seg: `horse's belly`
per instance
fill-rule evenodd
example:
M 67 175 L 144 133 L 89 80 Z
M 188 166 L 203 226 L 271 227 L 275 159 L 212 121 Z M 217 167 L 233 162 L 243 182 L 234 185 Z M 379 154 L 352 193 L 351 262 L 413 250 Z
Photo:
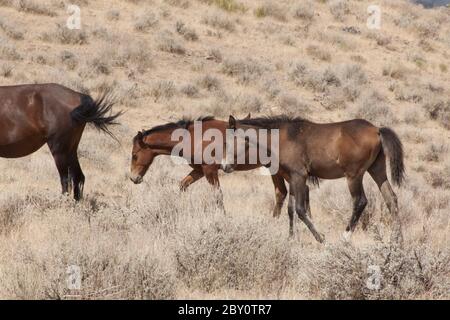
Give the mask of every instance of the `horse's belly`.
M 316 165 L 311 167 L 309 173 L 313 176 L 323 179 L 336 179 L 344 177 L 345 173 L 341 167 L 335 164 L 329 164 L 327 165 Z
M 22 141 L 5 145 L 0 145 L 0 157 L 7 158 L 17 158 L 26 156 L 36 151 L 41 148 L 45 142 L 44 138 L 36 137 L 34 138 L 30 138 L 25 141 Z

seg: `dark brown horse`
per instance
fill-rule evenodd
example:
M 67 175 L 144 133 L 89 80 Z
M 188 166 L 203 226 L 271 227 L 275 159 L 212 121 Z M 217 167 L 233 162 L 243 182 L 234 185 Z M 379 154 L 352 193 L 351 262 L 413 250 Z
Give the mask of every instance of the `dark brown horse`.
M 115 123 L 116 118 L 122 113 L 111 114 L 112 103 L 108 99 L 106 94 L 95 101 L 89 96 L 56 84 L 32 84 L 28 85 L 8 86 L 0 86 L 0 157 L 15 158 L 26 156 L 38 150 L 47 142 L 55 161 L 60 177 L 63 193 L 67 193 L 71 184 L 73 183 L 74 197 L 77 201 L 82 197 L 83 187 L 85 179 L 77 157 L 77 149 L 86 123 L 91 123 L 98 129 L 111 135 L 107 126 Z
M 137 184 L 142 182 L 144 176 L 156 156 L 163 155 L 171 155 L 174 148 L 179 141 L 175 141 L 171 138 L 174 131 L 181 128 L 188 130 L 190 136 L 194 136 L 194 120 L 180 120 L 180 121 L 157 126 L 149 130 L 140 132 L 134 137 L 133 142 L 130 179 Z M 205 177 L 210 184 L 216 187 L 220 187 L 218 176 L 218 172 L 220 168 L 220 162 L 211 164 L 203 163 L 199 164 L 195 164 L 192 158 L 195 156 L 194 147 L 194 138 L 191 141 L 191 158 L 187 159 L 193 170 L 180 182 L 180 187 L 183 191 L 190 185 L 203 177 Z M 287 190 L 282 176 L 278 175 L 271 175 L 275 189 L 276 203 L 273 212 L 274 216 L 278 216 L 280 212 L 287 194 Z M 205 117 L 196 120 L 201 122 L 202 132 L 206 132 L 209 129 L 217 129 L 224 138 L 228 122 L 215 119 L 211 117 Z M 247 164 L 235 166 L 235 170 L 240 171 L 252 170 L 262 165 L 261 164 Z M 200 149 L 202 153 L 212 141 L 201 141 L 201 145 Z
M 387 178 L 386 167 L 386 156 L 390 160 L 391 178 L 394 183 L 400 186 L 404 177 L 403 150 L 401 142 L 393 130 L 385 127 L 378 128 L 367 121 L 359 119 L 335 123 L 321 124 L 311 122 L 301 118 L 294 118 L 283 116 L 237 120 L 230 115 L 229 128 L 233 130 L 240 129 L 265 129 L 278 129 L 279 139 L 279 150 L 267 150 L 277 153 L 278 172 L 289 184 L 289 199 L 288 212 L 290 224 L 289 231 L 293 235 L 293 225 L 294 209 L 313 234 L 317 241 L 324 242 L 324 237 L 316 229 L 306 213 L 305 200 L 307 196 L 306 182 L 309 177 L 324 179 L 334 179 L 346 177 L 349 190 L 353 199 L 353 211 L 345 233 L 347 240 L 351 235 L 367 203 L 363 187 L 363 176 L 367 170 L 376 183 L 394 219 L 394 229 L 392 233 L 396 240 L 401 240 L 401 228 L 398 213 L 397 198 Z M 250 147 L 263 148 L 269 149 L 271 144 L 263 143 L 257 139 L 248 141 L 244 152 L 249 152 Z M 226 172 L 233 171 L 235 160 L 231 163 L 227 163 L 221 168 Z M 269 130 L 269 137 L 273 135 Z

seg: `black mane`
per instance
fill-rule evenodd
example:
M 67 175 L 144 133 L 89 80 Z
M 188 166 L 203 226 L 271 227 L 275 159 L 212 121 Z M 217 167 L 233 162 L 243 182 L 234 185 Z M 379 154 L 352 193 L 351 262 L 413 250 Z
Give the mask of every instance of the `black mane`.
M 262 117 L 254 118 L 239 120 L 239 123 L 247 125 L 257 126 L 257 127 L 273 129 L 271 128 L 279 128 L 285 124 L 293 124 L 300 125 L 306 122 L 311 122 L 301 117 L 294 117 L 286 115 L 278 115 L 276 116 L 266 116 Z
M 214 116 L 204 116 L 194 119 L 182 119 L 176 122 L 171 122 L 166 124 L 160 125 L 153 127 L 150 129 L 143 132 L 144 136 L 156 132 L 168 129 L 185 128 L 189 127 L 190 125 L 194 123 L 194 121 L 203 121 L 201 122 L 207 121 L 214 120 Z

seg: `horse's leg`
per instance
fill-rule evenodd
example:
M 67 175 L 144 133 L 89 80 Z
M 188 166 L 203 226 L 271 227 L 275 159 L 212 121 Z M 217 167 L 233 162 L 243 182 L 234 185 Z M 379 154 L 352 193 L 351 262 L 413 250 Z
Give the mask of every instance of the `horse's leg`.
M 308 216 L 311 220 L 312 218 L 312 217 L 310 205 L 310 201 L 309 192 L 310 190 L 308 185 L 306 185 L 305 188 L 305 206 L 307 213 Z
M 273 210 L 273 217 L 279 217 L 287 194 L 287 191 L 283 176 L 277 175 L 271 175 L 272 179 L 275 189 L 275 197 L 276 199 L 275 206 Z
M 190 185 L 198 180 L 204 176 L 204 173 L 201 171 L 194 169 L 180 182 L 180 189 L 181 191 L 185 191 Z
M 293 193 L 291 193 L 291 188 L 290 188 L 288 204 L 288 208 L 289 224 L 289 237 L 293 237 L 294 219 L 295 202 L 295 198 Z
M 69 169 L 70 163 L 70 158 L 67 152 L 62 151 L 58 146 L 60 144 L 52 142 L 49 142 L 48 144 L 56 165 L 60 178 L 62 189 L 62 194 L 69 194 L 69 188 L 71 180 Z
M 374 162 L 368 170 L 369 173 L 377 185 L 390 212 L 393 218 L 394 222 L 394 227 L 391 236 L 391 240 L 401 244 L 403 240 L 401 221 L 398 215 L 398 206 L 397 197 L 392 188 L 387 178 L 386 167 L 386 161 L 384 153 L 380 152 L 378 156 Z
M 349 178 L 348 176 L 347 181 L 348 185 L 353 201 L 353 210 L 352 215 L 348 224 L 346 228 L 346 232 L 344 234 L 344 239 L 348 241 L 351 237 L 352 233 L 354 230 L 361 215 L 367 204 L 367 199 L 364 192 L 363 185 L 363 175 L 359 176 Z
M 72 176 L 74 189 L 74 198 L 76 201 L 80 200 L 83 196 L 83 190 L 85 179 L 85 177 L 81 169 L 77 155 L 77 153 L 76 153 L 72 155 L 69 168 L 71 176 Z
M 215 166 L 205 165 L 203 166 L 202 167 L 203 173 L 208 182 L 216 189 L 218 193 L 218 197 L 217 202 L 218 206 L 222 208 L 224 211 L 223 196 L 222 189 L 221 191 L 218 175 L 218 168 Z
M 315 238 L 318 242 L 323 243 L 324 241 L 324 236 L 318 232 L 311 221 L 307 215 L 307 211 L 305 207 L 306 183 L 306 176 L 300 175 L 294 175 L 291 179 L 290 188 L 293 192 L 295 197 L 295 208 L 297 213 L 299 217 L 305 224 L 312 233 Z

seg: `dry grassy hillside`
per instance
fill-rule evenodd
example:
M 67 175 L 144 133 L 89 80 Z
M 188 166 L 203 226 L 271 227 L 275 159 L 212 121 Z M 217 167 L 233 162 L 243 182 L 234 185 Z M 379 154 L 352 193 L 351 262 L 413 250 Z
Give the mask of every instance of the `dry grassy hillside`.
M 381 30 L 369 30 L 366 23 L 370 1 L 320 0 L 284 1 L 230 0 L 45 0 L 0 0 L 0 84 L 56 82 L 95 96 L 106 88 L 113 88 L 119 100 L 117 107 L 127 110 L 115 132 L 122 145 L 91 129 L 86 130 L 80 146 L 80 161 L 86 176 L 85 199 L 79 204 L 59 194 L 60 186 L 56 168 L 47 147 L 23 159 L 0 159 L 0 298 L 145 298 L 365 298 L 450 298 L 450 8 L 427 10 L 403 0 L 381 0 Z M 217 207 L 206 181 L 200 181 L 181 194 L 177 183 L 190 171 L 188 166 L 176 166 L 164 157 L 154 162 L 141 185 L 134 185 L 127 179 L 132 139 L 136 131 L 186 116 L 211 115 L 225 119 L 230 113 L 241 117 L 249 112 L 255 115 L 289 113 L 317 121 L 337 121 L 361 116 L 378 125 L 389 125 L 399 134 L 405 146 L 407 181 L 397 192 L 405 236 L 404 249 L 389 243 L 390 217 L 373 181 L 366 176 L 365 187 L 369 202 L 365 212 L 366 231 L 359 226 L 350 245 L 339 239 L 351 214 L 351 200 L 344 180 L 325 181 L 311 192 L 313 218 L 318 229 L 326 235 L 327 245 L 318 245 L 305 226 L 296 220 L 296 238 L 289 241 L 286 207 L 280 220 L 270 217 L 274 198 L 270 178 L 251 172 L 220 176 L 227 215 Z M 65 27 L 68 3 L 81 7 L 82 30 L 70 30 Z M 82 290 L 68 290 L 66 268 L 71 265 L 82 268 Z M 382 272 L 380 290 L 369 290 L 366 285 L 371 265 L 379 266 Z

